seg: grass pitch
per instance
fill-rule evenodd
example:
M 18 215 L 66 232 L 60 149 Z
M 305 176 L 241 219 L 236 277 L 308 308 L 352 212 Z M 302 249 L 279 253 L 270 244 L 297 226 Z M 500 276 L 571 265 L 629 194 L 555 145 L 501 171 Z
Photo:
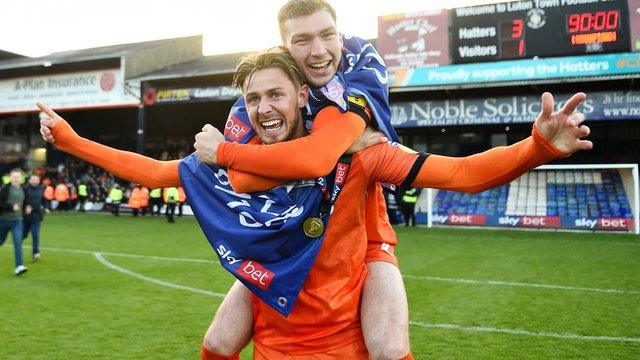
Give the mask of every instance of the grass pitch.
M 417 359 L 640 359 L 640 238 L 635 235 L 454 229 L 397 228 L 400 244 L 397 249 L 410 303 L 412 352 Z M 106 214 L 85 214 L 69 213 L 48 215 L 43 224 L 41 239 L 42 260 L 36 264 L 26 263 L 30 271 L 19 279 L 13 276 L 13 251 L 10 238 L 0 250 L 0 359 L 197 359 L 204 330 L 234 279 L 222 270 L 193 218 L 179 218 L 176 224 L 167 224 L 164 218 L 133 218 L 127 214 L 117 219 Z M 30 259 L 31 240 L 25 242 L 25 259 Z M 249 347 L 243 353 L 243 359 L 250 359 Z

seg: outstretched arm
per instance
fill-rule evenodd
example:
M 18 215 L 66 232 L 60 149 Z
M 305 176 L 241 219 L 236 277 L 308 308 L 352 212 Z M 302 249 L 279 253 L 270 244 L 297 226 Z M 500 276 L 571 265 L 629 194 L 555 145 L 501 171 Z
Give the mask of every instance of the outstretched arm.
M 573 96 L 559 112 L 553 112 L 553 97 L 546 92 L 542 97 L 542 110 L 533 126 L 532 136 L 510 146 L 497 147 L 481 153 L 465 157 L 451 157 L 436 155 L 429 155 L 410 184 L 415 187 L 427 187 L 476 193 L 507 183 L 538 166 L 550 161 L 568 156 L 576 151 L 592 149 L 591 141 L 581 139 L 589 134 L 589 128 L 581 124 L 584 118 L 581 113 L 575 113 L 575 109 L 585 98 L 584 94 L 580 93 Z M 409 172 L 405 164 L 414 164 L 418 153 L 409 154 L 400 147 L 388 150 L 380 160 L 369 162 L 376 165 L 370 171 L 375 175 L 373 179 L 395 183 L 401 183 Z
M 465 157 L 452 157 L 436 155 L 429 156 L 412 184 L 415 187 L 428 187 L 446 190 L 452 190 L 470 193 L 476 193 L 505 184 L 517 178 L 523 174 L 547 162 L 566 156 L 540 135 L 535 127 L 532 136 L 510 146 L 495 147 L 484 152 Z
M 287 180 L 269 177 L 265 177 L 244 172 L 229 167 L 227 170 L 230 183 L 235 191 L 239 193 L 247 193 L 268 190 L 287 182 Z M 363 149 L 380 143 L 384 143 L 388 141 L 384 134 L 367 127 L 357 140 L 346 152 L 351 154 Z M 258 143 L 252 140 L 250 143 Z
M 206 141 L 198 141 L 205 133 L 197 134 L 195 146 L 197 154 L 201 155 L 201 148 L 209 148 L 213 150 L 202 156 L 201 161 L 213 161 L 219 165 L 248 173 L 286 180 L 299 179 L 311 179 L 326 175 L 332 170 L 340 156 L 346 152 L 356 141 L 365 128 L 365 123 L 361 116 L 351 112 L 341 113 L 336 107 L 326 107 L 316 116 L 311 134 L 298 139 L 275 144 L 263 145 L 253 145 L 232 143 L 223 141 L 205 145 Z
M 541 100 L 542 108 L 534 124 L 531 137 L 510 146 L 497 147 L 481 153 L 466 157 L 458 158 L 434 155 L 429 156 L 412 185 L 419 187 L 427 187 L 476 193 L 510 182 L 525 173 L 547 162 L 568 156 L 580 150 L 589 150 L 594 146 L 590 141 L 581 139 L 589 135 L 590 129 L 582 123 L 585 117 L 580 113 L 575 112 L 577 107 L 587 96 L 583 93 L 578 93 L 571 97 L 560 111 L 553 113 L 554 105 L 553 96 L 549 93 L 544 93 Z
M 123 179 L 136 182 L 150 188 L 181 186 L 178 172 L 178 160 L 170 161 L 160 161 L 131 152 L 118 150 L 109 147 L 81 137 L 76 133 L 66 121 L 45 104 L 39 103 L 36 105 L 49 117 L 41 119 L 40 131 L 44 139 L 60 150 L 68 153 L 89 162 L 106 170 Z

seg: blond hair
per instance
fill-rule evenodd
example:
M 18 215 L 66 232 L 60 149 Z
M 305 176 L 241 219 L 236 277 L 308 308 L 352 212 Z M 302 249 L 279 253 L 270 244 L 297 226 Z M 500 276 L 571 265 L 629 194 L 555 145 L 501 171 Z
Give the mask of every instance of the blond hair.
M 290 54 L 282 47 L 274 47 L 258 53 L 252 54 L 244 56 L 238 60 L 232 82 L 232 85 L 242 90 L 246 80 L 251 78 L 256 71 L 275 68 L 284 72 L 293 83 L 297 90 L 304 84 L 304 78 Z

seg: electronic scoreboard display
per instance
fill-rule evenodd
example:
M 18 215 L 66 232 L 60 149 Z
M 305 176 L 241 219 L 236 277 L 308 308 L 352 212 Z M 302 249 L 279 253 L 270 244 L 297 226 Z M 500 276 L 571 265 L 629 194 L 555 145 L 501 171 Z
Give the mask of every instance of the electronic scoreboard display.
M 629 18 L 627 0 L 532 0 L 492 4 L 454 9 L 450 10 L 450 50 L 452 63 L 464 63 L 538 57 L 549 57 L 630 51 Z

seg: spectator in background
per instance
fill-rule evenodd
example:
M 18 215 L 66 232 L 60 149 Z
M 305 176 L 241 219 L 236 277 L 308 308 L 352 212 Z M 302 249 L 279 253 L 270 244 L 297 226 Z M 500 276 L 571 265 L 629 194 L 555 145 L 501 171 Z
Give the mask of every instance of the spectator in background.
M 119 206 L 123 198 L 123 192 L 120 188 L 120 186 L 116 183 L 112 189 L 110 191 L 108 196 L 111 201 L 112 211 L 112 212 L 115 216 L 119 216 Z
M 140 185 L 134 184 L 130 192 L 130 194 L 128 204 L 132 211 L 134 217 L 137 217 L 139 213 L 141 206 L 141 195 L 142 197 Z
M 54 200 L 54 187 L 53 187 L 50 179 L 46 179 L 45 178 L 46 182 L 44 190 L 45 207 L 45 211 L 49 212 L 50 210 L 51 212 L 51 201 Z
M 23 224 L 22 211 L 25 198 L 24 190 L 21 185 L 22 179 L 22 172 L 18 169 L 14 169 L 9 174 L 9 183 L 3 186 L 0 192 L 0 246 L 4 244 L 9 232 L 11 232 L 14 249 L 15 266 L 14 275 L 19 276 L 27 272 L 27 268 L 23 265 L 22 241 L 23 237 Z
M 174 218 L 175 210 L 177 204 L 179 200 L 179 193 L 177 187 L 170 187 L 165 189 L 164 196 L 164 200 L 167 206 L 166 212 L 167 220 L 170 224 L 175 222 Z
M 85 182 L 80 182 L 78 186 L 78 188 L 79 210 L 84 213 L 85 211 L 85 205 L 87 201 L 89 193 L 88 192 L 88 187 Z
M 41 255 L 39 249 L 40 231 L 41 223 L 44 217 L 45 202 L 44 193 L 44 188 L 40 182 L 40 178 L 36 175 L 31 175 L 29 178 L 28 184 L 24 186 L 25 199 L 24 204 L 23 227 L 23 241 L 31 232 L 32 242 L 32 261 L 35 262 L 39 260 Z
M 147 212 L 149 207 L 149 191 L 146 187 L 142 186 L 140 188 L 140 209 L 143 217 Z
M 162 189 L 158 188 L 156 189 L 152 189 L 149 194 L 150 200 L 151 215 L 153 216 L 156 215 L 160 215 L 160 211 L 162 206 Z
M 68 209 L 69 210 L 73 210 L 77 204 L 78 200 L 78 196 L 76 187 L 73 181 L 71 181 L 67 179 L 66 185 L 69 192 Z
M 401 206 L 404 219 L 405 223 L 405 226 L 412 226 L 416 226 L 415 219 L 415 206 L 421 191 L 420 189 L 411 188 L 404 191 L 401 200 Z
M 54 197 L 58 204 L 57 208 L 60 212 L 62 210 L 69 211 L 69 190 L 63 179 L 55 188 L 54 193 Z

